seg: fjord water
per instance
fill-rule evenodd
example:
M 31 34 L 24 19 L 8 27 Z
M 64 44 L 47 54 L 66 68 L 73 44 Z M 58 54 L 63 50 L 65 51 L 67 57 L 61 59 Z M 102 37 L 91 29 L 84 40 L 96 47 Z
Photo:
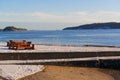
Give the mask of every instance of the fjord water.
M 16 32 L 0 32 L 0 42 L 6 42 L 10 40 L 26 40 L 31 41 L 36 44 L 45 44 L 62 45 L 75 45 L 79 46 L 86 45 L 97 45 L 114 46 L 120 46 L 120 29 L 98 29 L 96 30 L 56 30 L 50 31 L 52 30 L 48 31 L 32 31 Z

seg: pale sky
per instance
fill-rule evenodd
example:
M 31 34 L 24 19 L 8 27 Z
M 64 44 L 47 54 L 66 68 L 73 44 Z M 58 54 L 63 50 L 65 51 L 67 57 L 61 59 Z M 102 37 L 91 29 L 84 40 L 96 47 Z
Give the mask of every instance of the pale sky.
M 28 29 L 41 30 L 58 30 L 62 29 L 66 27 L 76 26 L 84 24 L 94 23 L 101 22 L 120 22 L 120 0 L 0 0 L 0 28 L 5 28 L 3 27 L 9 26 L 24 27 Z

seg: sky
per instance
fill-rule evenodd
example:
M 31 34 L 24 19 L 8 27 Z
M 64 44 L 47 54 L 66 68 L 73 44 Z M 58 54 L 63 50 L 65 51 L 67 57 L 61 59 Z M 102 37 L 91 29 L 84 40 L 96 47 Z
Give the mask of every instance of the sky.
M 120 0 L 0 0 L 0 28 L 3 28 L 7 26 L 14 26 L 23 28 L 24 27 L 31 30 L 60 30 L 66 27 L 70 27 L 75 26 L 86 24 L 102 22 L 120 22 Z

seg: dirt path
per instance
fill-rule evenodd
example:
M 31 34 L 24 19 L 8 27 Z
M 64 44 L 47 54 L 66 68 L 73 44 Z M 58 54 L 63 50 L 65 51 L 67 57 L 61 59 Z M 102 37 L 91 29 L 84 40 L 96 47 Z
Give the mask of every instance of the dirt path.
M 45 70 L 44 70 L 41 72 L 39 72 L 33 75 L 29 76 L 19 79 L 17 80 L 120 80 L 120 72 L 118 71 L 112 70 L 108 70 L 93 68 L 87 68 L 75 67 L 71 67 L 55 66 L 46 66 Z
M 4 78 L 0 76 L 0 80 L 8 80 Z

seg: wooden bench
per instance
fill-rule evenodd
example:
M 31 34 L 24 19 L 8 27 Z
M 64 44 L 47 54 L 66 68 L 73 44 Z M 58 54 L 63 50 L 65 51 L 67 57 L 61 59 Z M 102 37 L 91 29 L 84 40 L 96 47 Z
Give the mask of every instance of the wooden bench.
M 7 47 L 8 45 L 9 49 L 16 49 L 14 50 L 23 49 L 34 49 L 34 44 L 31 44 L 31 42 L 27 42 L 26 40 L 9 40 L 9 42 L 7 42 Z

